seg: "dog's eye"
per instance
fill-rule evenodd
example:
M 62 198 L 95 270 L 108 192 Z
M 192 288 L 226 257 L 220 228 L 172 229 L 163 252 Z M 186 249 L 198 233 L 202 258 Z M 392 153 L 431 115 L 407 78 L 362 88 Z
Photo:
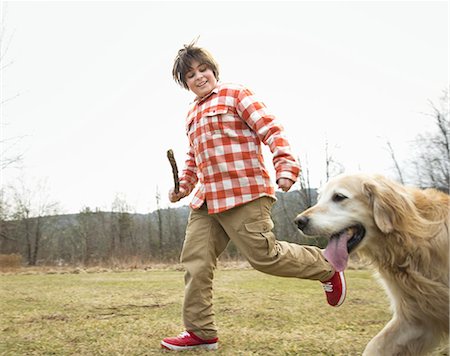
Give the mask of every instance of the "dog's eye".
M 335 202 L 340 202 L 348 198 L 348 197 L 340 193 L 335 193 L 332 198 L 332 201 Z

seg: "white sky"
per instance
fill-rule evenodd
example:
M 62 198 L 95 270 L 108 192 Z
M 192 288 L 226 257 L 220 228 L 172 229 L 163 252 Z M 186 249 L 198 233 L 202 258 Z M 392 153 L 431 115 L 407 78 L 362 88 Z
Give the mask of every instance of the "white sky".
M 209 49 L 220 64 L 222 81 L 240 83 L 252 89 L 278 118 L 285 128 L 295 154 L 303 160 L 307 157 L 312 186 L 319 186 L 325 179 L 325 141 L 328 140 L 331 154 L 349 170 L 371 171 L 395 176 L 386 146 L 386 139 L 391 140 L 400 161 L 408 158 L 411 140 L 419 133 L 432 127 L 432 122 L 424 113 L 431 113 L 429 100 L 437 103 L 448 82 L 449 10 L 447 1 L 399 2 L 299 2 L 171 2 L 37 2 L 3 2 L 5 39 L 12 38 L 4 62 L 15 61 L 2 71 L 2 101 L 20 94 L 2 105 L 2 140 L 24 136 L 14 147 L 14 152 L 25 152 L 22 169 L 10 168 L 3 172 L 2 185 L 16 184 L 20 175 L 28 181 L 46 179 L 52 199 L 60 202 L 64 213 L 77 212 L 84 206 L 110 209 L 115 196 L 120 193 L 137 212 L 148 212 L 156 208 L 155 195 L 157 187 L 161 193 L 161 207 L 169 206 L 167 193 L 173 182 L 165 150 L 173 148 L 181 171 L 188 142 L 184 132 L 184 118 L 193 95 L 177 86 L 171 77 L 172 62 L 179 48 L 200 35 L 199 45 Z M 175 205 L 188 204 L 189 198 Z M 273 169 L 269 158 L 267 167 Z

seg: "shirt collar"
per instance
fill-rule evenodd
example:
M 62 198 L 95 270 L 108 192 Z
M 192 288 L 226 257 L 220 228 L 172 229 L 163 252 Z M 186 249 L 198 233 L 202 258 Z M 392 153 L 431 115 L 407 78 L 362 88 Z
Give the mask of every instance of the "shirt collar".
M 208 94 L 201 98 L 197 96 L 194 100 L 194 102 L 198 104 L 203 101 L 205 100 L 213 94 L 217 94 L 219 91 L 219 85 L 222 84 L 218 81 L 214 89 Z

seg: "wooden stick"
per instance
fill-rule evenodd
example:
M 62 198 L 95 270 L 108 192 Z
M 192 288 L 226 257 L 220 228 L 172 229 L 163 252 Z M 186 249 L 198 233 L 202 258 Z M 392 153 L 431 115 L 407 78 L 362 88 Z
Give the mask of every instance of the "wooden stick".
M 178 170 L 175 158 L 172 149 L 169 149 L 167 152 L 167 156 L 172 168 L 173 177 L 174 181 L 174 191 L 177 195 L 179 192 L 179 183 Z

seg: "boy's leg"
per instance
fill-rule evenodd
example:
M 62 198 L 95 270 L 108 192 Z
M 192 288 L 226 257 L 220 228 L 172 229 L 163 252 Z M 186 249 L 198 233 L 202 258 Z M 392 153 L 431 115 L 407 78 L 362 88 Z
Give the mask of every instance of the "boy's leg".
M 293 277 L 323 281 L 329 280 L 335 273 L 333 267 L 325 260 L 319 247 L 301 245 L 284 241 L 278 241 L 272 231 L 273 225 L 271 217 L 271 210 L 274 200 L 265 196 L 254 201 L 218 214 L 217 218 L 232 241 L 255 269 L 273 275 L 288 277 Z
M 202 339 L 208 340 L 217 337 L 217 329 L 214 322 L 214 313 L 212 307 L 212 290 L 214 269 L 216 268 L 218 256 L 223 252 L 229 242 L 229 238 L 218 222 L 213 217 L 209 215 L 205 206 L 197 210 L 191 210 L 181 257 L 181 261 L 185 269 L 185 297 L 183 307 L 183 320 L 187 331 L 193 332 Z

